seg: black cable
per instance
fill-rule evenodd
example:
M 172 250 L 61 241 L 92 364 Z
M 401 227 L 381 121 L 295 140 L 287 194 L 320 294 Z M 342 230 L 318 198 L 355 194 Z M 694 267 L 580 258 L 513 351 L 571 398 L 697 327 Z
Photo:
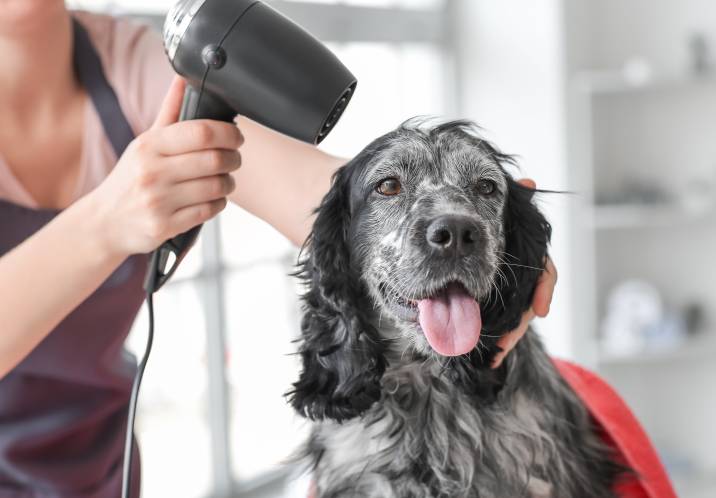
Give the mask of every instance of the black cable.
M 150 290 L 146 296 L 149 318 L 149 323 L 146 347 L 133 381 L 129 405 L 124 453 L 122 484 L 122 498 L 130 498 L 131 476 L 134 424 L 140 385 L 143 375 L 151 351 L 153 340 L 154 328 L 153 294 Z

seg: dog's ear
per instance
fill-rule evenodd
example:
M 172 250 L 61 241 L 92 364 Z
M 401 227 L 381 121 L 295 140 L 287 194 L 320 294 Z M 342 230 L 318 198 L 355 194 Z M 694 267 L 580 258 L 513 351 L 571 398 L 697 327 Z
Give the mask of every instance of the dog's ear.
M 293 406 L 299 413 L 312 419 L 328 418 L 341 421 L 358 416 L 380 398 L 380 381 L 385 369 L 384 349 L 377 332 L 362 311 L 371 309 L 359 278 L 351 266 L 349 231 L 351 220 L 351 209 L 349 204 L 351 173 L 360 170 L 368 155 L 363 153 L 335 173 L 331 188 L 318 209 L 312 232 L 304 246 L 307 255 L 300 260 L 298 274 L 309 287 L 303 297 L 304 312 L 301 325 L 302 336 L 299 349 L 303 367 L 299 378 L 288 395 Z
M 505 240 L 505 247 L 499 270 L 504 278 L 498 278 L 498 288 L 494 290 L 483 309 L 483 322 L 485 330 L 497 335 L 510 331 L 519 325 L 523 313 L 530 307 L 536 284 L 544 268 L 544 264 L 551 235 L 551 226 L 533 202 L 535 190 L 522 185 L 506 174 L 508 187 L 507 200 L 503 217 Z

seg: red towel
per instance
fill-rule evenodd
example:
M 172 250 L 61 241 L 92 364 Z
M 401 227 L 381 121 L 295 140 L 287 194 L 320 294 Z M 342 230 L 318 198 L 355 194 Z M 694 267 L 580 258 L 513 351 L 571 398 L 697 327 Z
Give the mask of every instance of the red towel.
M 603 379 L 581 367 L 567 361 L 554 359 L 554 363 L 562 376 L 578 395 L 600 427 L 604 440 L 619 452 L 624 462 L 638 474 L 640 479 L 621 484 L 617 490 L 620 498 L 677 498 L 666 472 L 654 448 L 644 430 L 623 400 Z

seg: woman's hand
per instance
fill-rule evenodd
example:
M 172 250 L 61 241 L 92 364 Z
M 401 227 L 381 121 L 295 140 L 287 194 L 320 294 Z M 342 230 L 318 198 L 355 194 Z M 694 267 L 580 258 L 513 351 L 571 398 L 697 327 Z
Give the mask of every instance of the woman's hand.
M 74 309 L 90 295 L 121 263 L 129 254 L 151 251 L 165 240 L 211 218 L 225 206 L 227 194 L 234 190 L 234 183 L 229 174 L 239 168 L 240 158 L 237 149 L 244 139 L 234 124 L 206 121 L 189 121 L 177 123 L 184 88 L 181 81 L 175 81 L 152 128 L 132 142 L 111 173 L 99 187 L 64 210 L 50 222 L 12 250 L 0 256 L 0 315 L 3 327 L 0 336 L 0 378 L 7 374 L 24 358 Z M 47 282 L 63 282 L 60 289 Z
M 499 339 L 497 345 L 503 350 L 496 355 L 491 368 L 496 368 L 500 366 L 503 360 L 525 334 L 531 321 L 535 316 L 544 317 L 549 313 L 551 303 L 554 290 L 557 280 L 557 271 L 551 259 L 548 257 L 545 262 L 545 269 L 542 273 L 537 283 L 531 307 L 523 314 L 521 322 L 519 326 Z M 518 181 L 523 185 L 533 189 L 537 186 L 534 181 L 529 179 L 525 179 Z
M 91 194 L 95 208 L 99 211 L 100 231 L 106 248 L 110 253 L 126 255 L 149 252 L 166 240 L 212 218 L 226 206 L 228 195 L 235 189 L 235 181 L 230 174 L 240 167 L 241 157 L 237 150 L 244 140 L 235 124 L 208 120 L 196 120 L 177 122 L 181 106 L 184 89 L 184 81 L 177 77 L 173 83 L 152 128 L 137 137 L 129 146 L 105 181 Z

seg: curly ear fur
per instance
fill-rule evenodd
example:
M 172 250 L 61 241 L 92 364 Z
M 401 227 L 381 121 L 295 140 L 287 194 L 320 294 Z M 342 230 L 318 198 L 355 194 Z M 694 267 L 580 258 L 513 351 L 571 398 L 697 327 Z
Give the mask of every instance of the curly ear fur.
M 303 247 L 308 253 L 299 263 L 297 275 L 307 284 L 308 290 L 303 297 L 304 313 L 301 325 L 302 335 L 299 351 L 304 366 L 299 379 L 288 394 L 291 404 L 301 414 L 314 420 L 328 418 L 341 421 L 358 416 L 380 398 L 380 380 L 385 370 L 386 362 L 378 333 L 370 324 L 363 311 L 371 309 L 359 278 L 352 269 L 348 238 L 351 219 L 349 196 L 351 172 L 367 159 L 368 154 L 362 154 L 336 172 L 332 187 L 317 210 L 318 214 L 311 234 Z
M 507 175 L 508 189 L 508 196 L 504 214 L 505 247 L 500 270 L 506 278 L 499 290 L 495 290 L 489 300 L 490 304 L 483 309 L 483 327 L 492 333 L 501 334 L 511 330 L 519 325 L 522 315 L 530 306 L 537 282 L 544 268 L 544 264 L 551 235 L 551 226 L 533 202 L 535 190 L 524 186 Z

